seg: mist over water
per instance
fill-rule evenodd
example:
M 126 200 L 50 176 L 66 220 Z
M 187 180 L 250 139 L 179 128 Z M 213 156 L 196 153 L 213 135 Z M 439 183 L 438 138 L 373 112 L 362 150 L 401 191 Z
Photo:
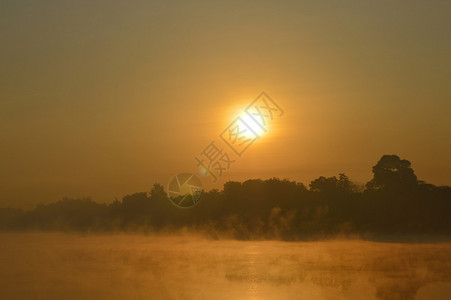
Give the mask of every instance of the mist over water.
M 307 242 L 213 240 L 191 234 L 179 235 L 135 235 L 127 234 L 105 235 L 82 235 L 58 233 L 2 233 L 0 237 L 0 286 L 2 299 L 407 299 L 446 299 L 451 293 L 451 243 L 417 244 L 382 243 L 357 240 L 336 240 Z

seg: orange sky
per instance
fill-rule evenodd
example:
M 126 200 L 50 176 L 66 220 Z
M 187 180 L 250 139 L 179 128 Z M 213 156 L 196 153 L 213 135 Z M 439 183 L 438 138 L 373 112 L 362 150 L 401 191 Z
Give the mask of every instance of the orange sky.
M 5 1 L 0 6 L 0 167 L 0 205 L 31 208 L 36 204 L 56 201 L 64 197 L 92 196 L 95 201 L 109 202 L 128 193 L 148 191 L 154 182 L 165 184 L 178 172 L 190 172 L 196 169 L 194 157 L 222 132 L 240 111 L 262 91 L 266 91 L 284 110 L 284 115 L 271 124 L 270 132 L 249 148 L 246 152 L 216 184 L 203 177 L 206 188 L 221 188 L 224 181 L 274 177 L 287 178 L 308 183 L 319 176 L 332 176 L 344 171 L 352 180 L 363 183 L 371 179 L 371 168 L 383 154 L 396 154 L 411 161 L 418 178 L 436 184 L 451 184 L 451 94 L 449 82 L 451 66 L 451 26 L 449 1 L 284 1 L 264 1 L 243 3 L 239 1 L 95 1 Z

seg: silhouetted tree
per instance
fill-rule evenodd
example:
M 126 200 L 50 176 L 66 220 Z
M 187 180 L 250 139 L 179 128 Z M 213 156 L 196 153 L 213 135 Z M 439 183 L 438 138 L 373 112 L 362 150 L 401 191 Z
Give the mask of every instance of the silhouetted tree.
M 412 186 L 417 184 L 417 178 L 413 170 L 409 161 L 404 159 L 400 159 L 398 155 L 383 155 L 381 159 L 378 162 L 372 169 L 374 175 L 372 180 L 367 183 L 367 188 L 370 189 L 393 188 L 397 188 L 403 186 Z
M 331 177 L 327 177 L 322 176 L 312 181 L 309 185 L 310 191 L 315 192 L 326 193 L 330 194 L 343 193 L 353 193 L 356 189 L 356 185 L 351 182 L 348 177 L 344 173 L 340 173 L 338 178 L 335 176 Z

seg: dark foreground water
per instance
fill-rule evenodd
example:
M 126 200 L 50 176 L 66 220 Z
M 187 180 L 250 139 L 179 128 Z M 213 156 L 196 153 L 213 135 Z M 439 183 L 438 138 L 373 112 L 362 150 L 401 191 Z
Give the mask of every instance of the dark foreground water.
M 371 242 L 358 240 L 309 242 L 211 240 L 189 235 L 169 236 L 121 235 L 85 235 L 36 233 L 0 234 L 0 299 L 263 299 L 451 299 L 451 243 L 425 244 L 404 244 Z

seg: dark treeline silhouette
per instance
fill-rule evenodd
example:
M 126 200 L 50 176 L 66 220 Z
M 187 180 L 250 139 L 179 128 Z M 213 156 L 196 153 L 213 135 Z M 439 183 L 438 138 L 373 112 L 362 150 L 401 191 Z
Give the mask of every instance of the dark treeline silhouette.
M 304 239 L 335 236 L 339 234 L 358 234 L 362 236 L 405 236 L 414 235 L 451 237 L 451 186 L 438 187 L 418 180 L 409 161 L 401 159 L 395 155 L 384 155 L 373 168 L 373 179 L 364 186 L 355 185 L 344 173 L 333 177 L 320 177 L 312 181 L 308 187 L 301 183 L 274 178 L 266 180 L 254 179 L 241 182 L 226 182 L 221 190 L 212 190 L 203 194 L 201 202 L 195 207 L 190 209 L 178 209 L 170 203 L 163 186 L 157 183 L 153 185 L 150 193 L 142 192 L 123 197 L 122 201 L 117 200 L 109 205 L 96 203 L 89 198 L 77 199 L 66 199 L 47 205 L 38 205 L 32 212 L 9 208 L 0 209 L 0 230 L 50 230 L 91 231 L 166 231 L 187 228 L 206 233 L 214 237 L 225 236 L 243 239 L 269 239 L 278 238 L 288 240 Z

